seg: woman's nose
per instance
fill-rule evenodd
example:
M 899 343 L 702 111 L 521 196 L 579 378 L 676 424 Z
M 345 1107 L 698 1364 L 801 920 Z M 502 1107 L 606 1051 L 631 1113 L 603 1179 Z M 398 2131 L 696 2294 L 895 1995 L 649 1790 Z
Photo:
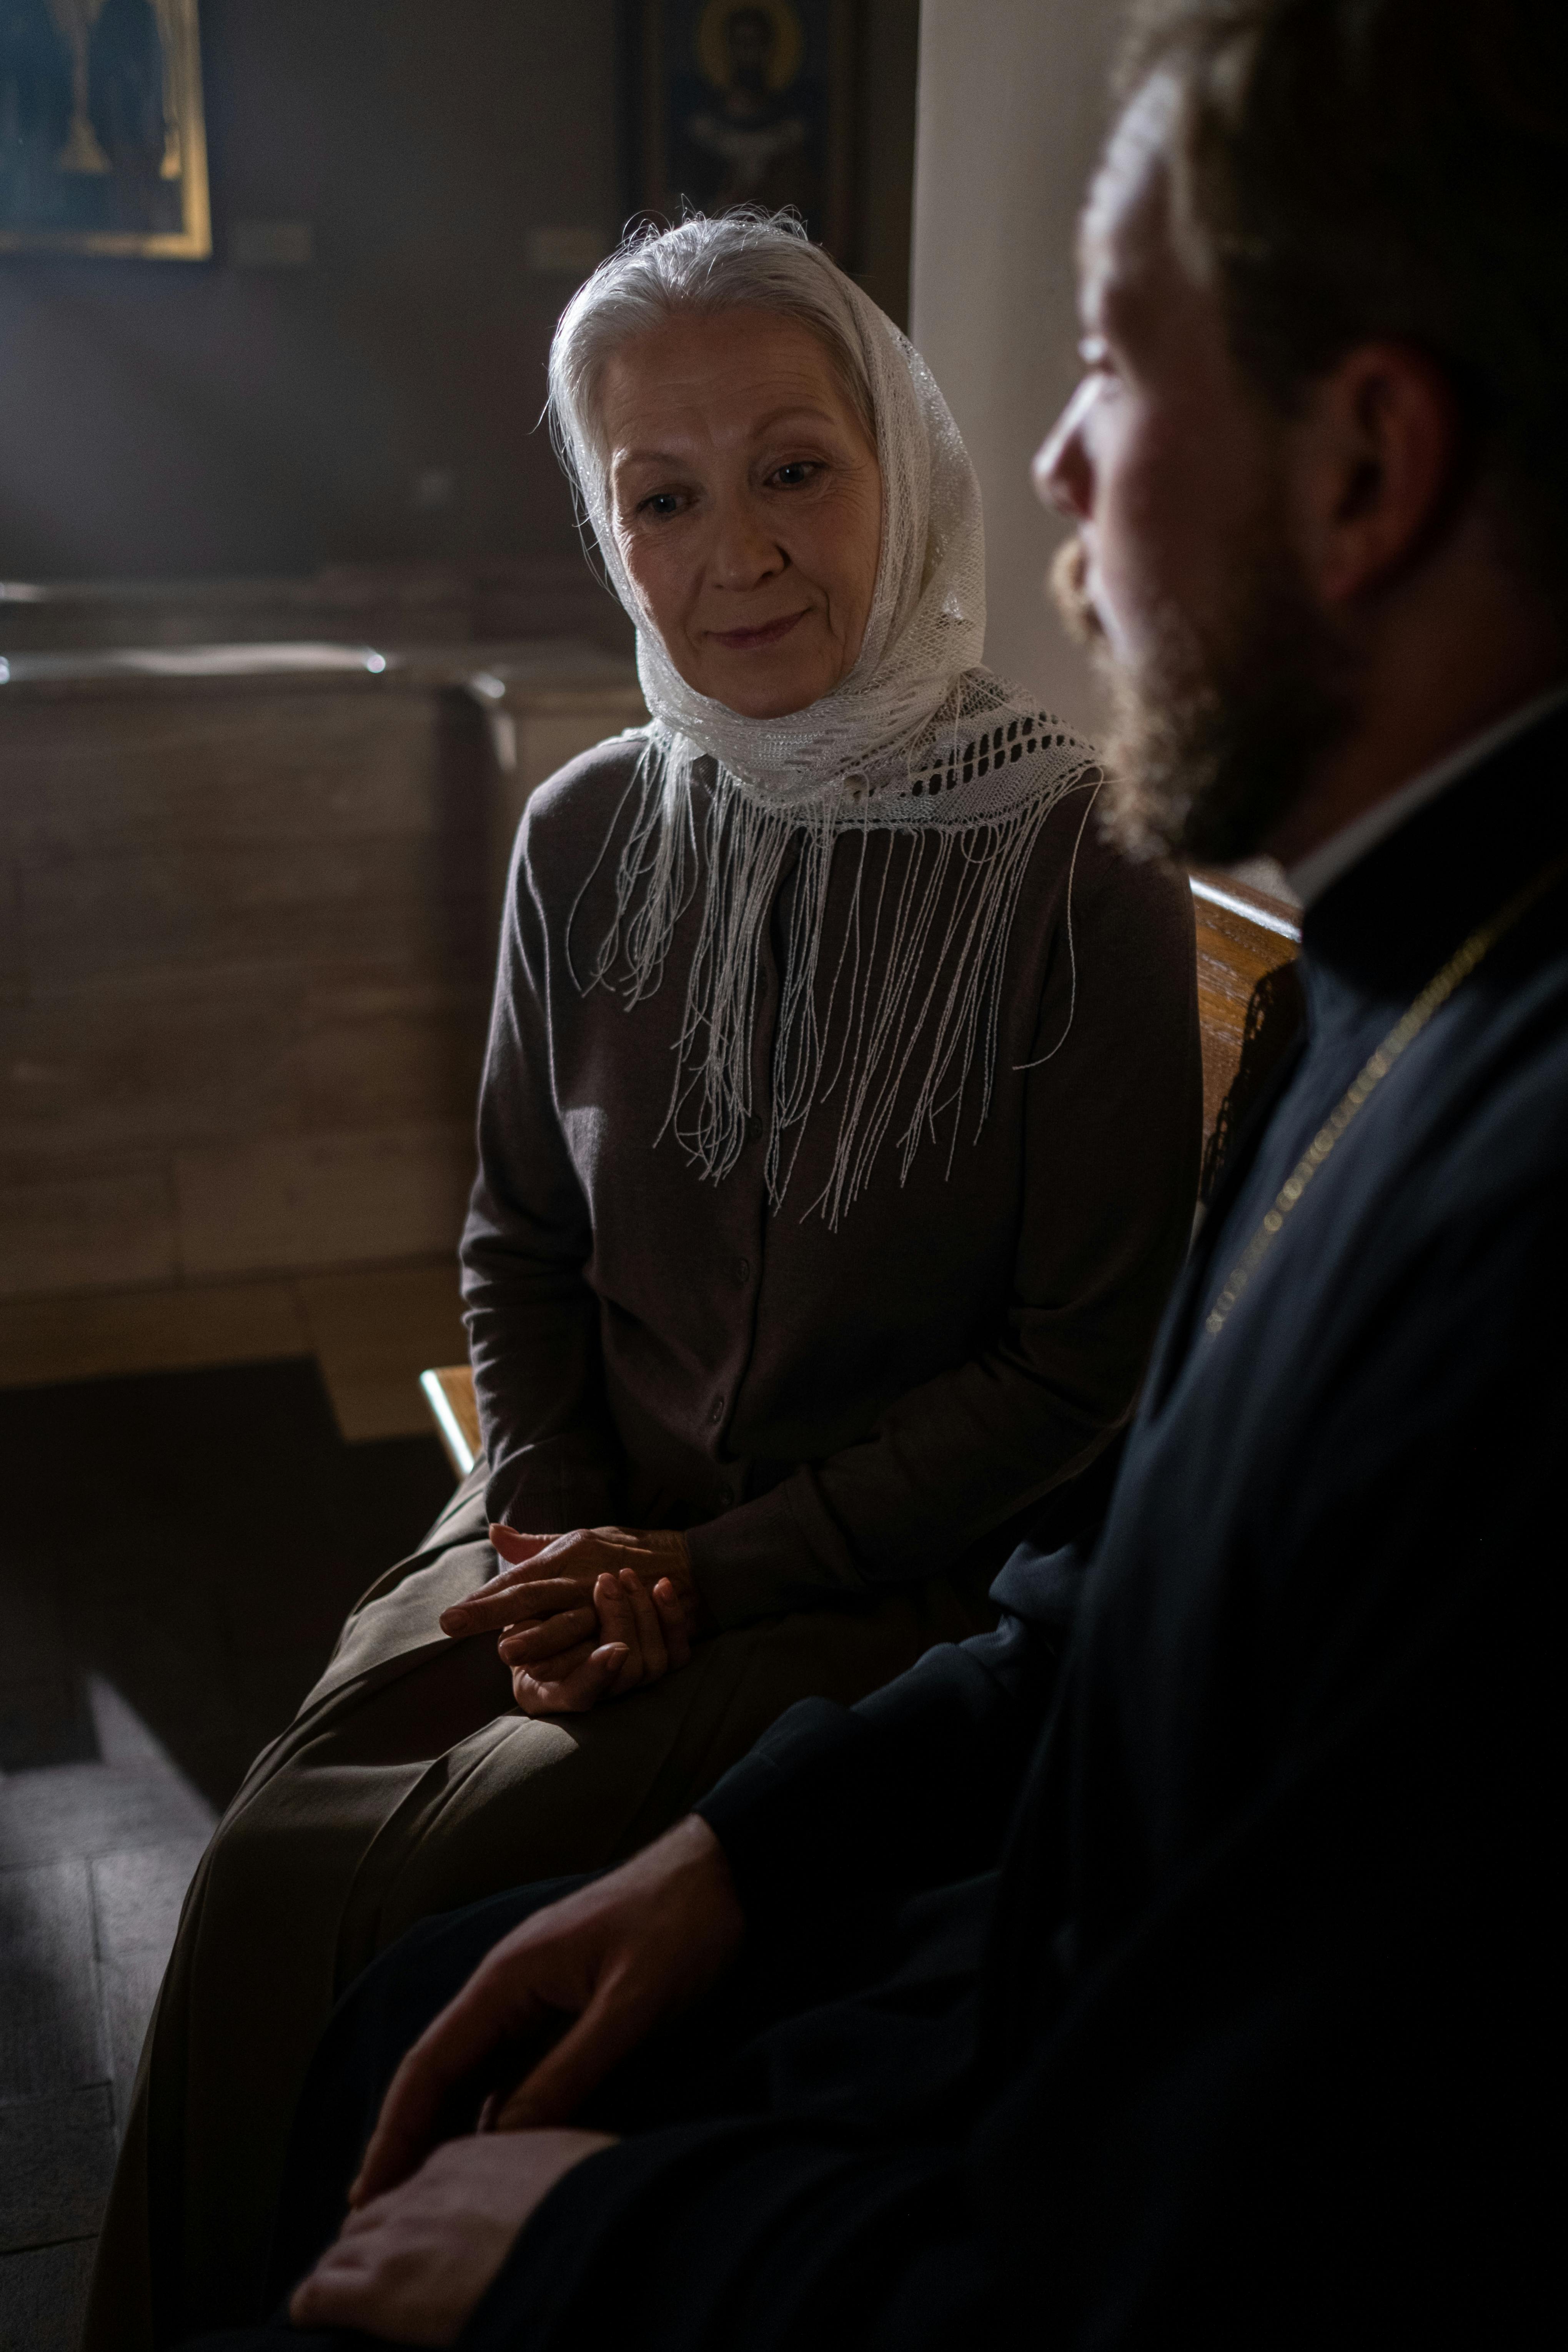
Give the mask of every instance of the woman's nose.
M 725 588 L 738 590 L 752 588 L 784 567 L 787 559 L 763 519 L 743 500 L 721 509 L 711 547 L 710 573 L 715 582 Z
M 1091 377 L 1079 384 L 1034 458 L 1031 470 L 1035 491 L 1042 504 L 1058 509 L 1080 523 L 1091 519 L 1093 501 L 1093 474 L 1081 430 L 1095 387 Z

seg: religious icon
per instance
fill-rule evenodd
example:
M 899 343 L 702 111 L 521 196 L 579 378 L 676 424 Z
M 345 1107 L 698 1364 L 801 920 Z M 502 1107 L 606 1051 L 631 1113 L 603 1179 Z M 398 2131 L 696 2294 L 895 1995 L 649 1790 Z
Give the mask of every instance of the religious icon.
M 852 262 L 850 110 L 854 41 L 851 0 L 646 0 L 641 12 L 642 158 L 639 195 L 649 213 L 674 221 L 687 206 L 713 214 L 741 204 L 796 207 L 812 235 L 846 264 Z
M 66 252 L 192 258 L 208 256 L 211 245 L 196 0 L 0 0 L 0 252 Z

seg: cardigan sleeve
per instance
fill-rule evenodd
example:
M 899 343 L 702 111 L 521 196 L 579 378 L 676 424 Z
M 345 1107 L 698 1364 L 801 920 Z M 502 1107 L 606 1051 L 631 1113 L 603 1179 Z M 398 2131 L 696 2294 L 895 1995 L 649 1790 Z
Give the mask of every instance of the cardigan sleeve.
M 1025 1198 L 1006 1318 L 972 1358 L 899 1396 L 863 1442 L 796 1469 L 768 1492 L 689 1532 L 694 1569 L 713 1618 L 724 1627 L 829 1600 L 863 1601 L 889 1584 L 950 1569 L 983 1538 L 1085 1470 L 1131 1413 L 1161 1312 L 1189 1239 L 1201 1139 L 1201 1060 L 1191 898 L 1184 877 L 1165 866 L 1131 864 L 1084 842 L 1087 866 L 1051 960 L 1038 1013 L 1025 1118 Z
M 530 861 L 531 806 L 514 852 L 479 1113 L 479 1169 L 460 1250 L 472 1368 L 489 1471 L 489 1517 L 551 1534 L 610 1521 L 616 1517 L 623 1455 L 605 1408 L 597 1303 L 584 1274 L 592 1242 L 589 1209 L 562 1132 L 552 1089 L 542 918 Z

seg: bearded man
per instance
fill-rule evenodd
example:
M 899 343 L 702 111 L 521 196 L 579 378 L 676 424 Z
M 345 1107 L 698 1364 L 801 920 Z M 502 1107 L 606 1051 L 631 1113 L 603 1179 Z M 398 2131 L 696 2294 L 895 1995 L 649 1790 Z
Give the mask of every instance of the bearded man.
M 533 1889 L 417 1931 L 352 1994 L 319 2060 L 278 2252 L 296 2324 L 486 2352 L 637 2341 L 647 2352 L 756 2352 L 825 2339 L 898 2351 L 1027 2340 L 1066 2352 L 1533 2342 L 1546 2284 L 1547 1852 L 1568 1284 L 1568 16 L 1558 0 L 1152 0 L 1133 25 L 1117 123 L 1084 218 L 1085 382 L 1036 464 L 1039 487 L 1079 522 L 1064 594 L 1117 681 L 1114 820 L 1124 835 L 1213 858 L 1281 857 L 1305 903 L 1306 1034 L 1237 1145 L 1171 1310 L 1094 1554 L 1017 1552 L 997 1583 L 998 1633 L 942 1652 L 858 1707 L 797 1706 L 680 1826 L 627 1866 L 575 1890 Z M 380 2106 L 347 2224 L 324 2253 L 342 2179 Z

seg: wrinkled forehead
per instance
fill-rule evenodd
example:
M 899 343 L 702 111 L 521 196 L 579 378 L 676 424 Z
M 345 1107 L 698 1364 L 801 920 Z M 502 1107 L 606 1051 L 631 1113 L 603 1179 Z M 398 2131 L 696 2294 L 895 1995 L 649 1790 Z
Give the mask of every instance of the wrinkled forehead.
M 1170 256 L 1173 242 L 1172 163 L 1183 96 L 1175 77 L 1163 72 L 1151 78 L 1135 94 L 1114 123 L 1088 194 L 1079 224 L 1078 256 L 1081 307 L 1087 322 L 1098 320 L 1110 295 Z
M 737 305 L 721 311 L 677 313 L 642 330 L 606 353 L 595 389 L 593 423 L 601 460 L 613 469 L 626 446 L 703 416 L 721 439 L 742 440 L 784 411 L 815 411 L 862 436 L 875 453 L 878 437 L 870 387 L 856 382 L 848 357 L 810 322 L 761 305 Z

